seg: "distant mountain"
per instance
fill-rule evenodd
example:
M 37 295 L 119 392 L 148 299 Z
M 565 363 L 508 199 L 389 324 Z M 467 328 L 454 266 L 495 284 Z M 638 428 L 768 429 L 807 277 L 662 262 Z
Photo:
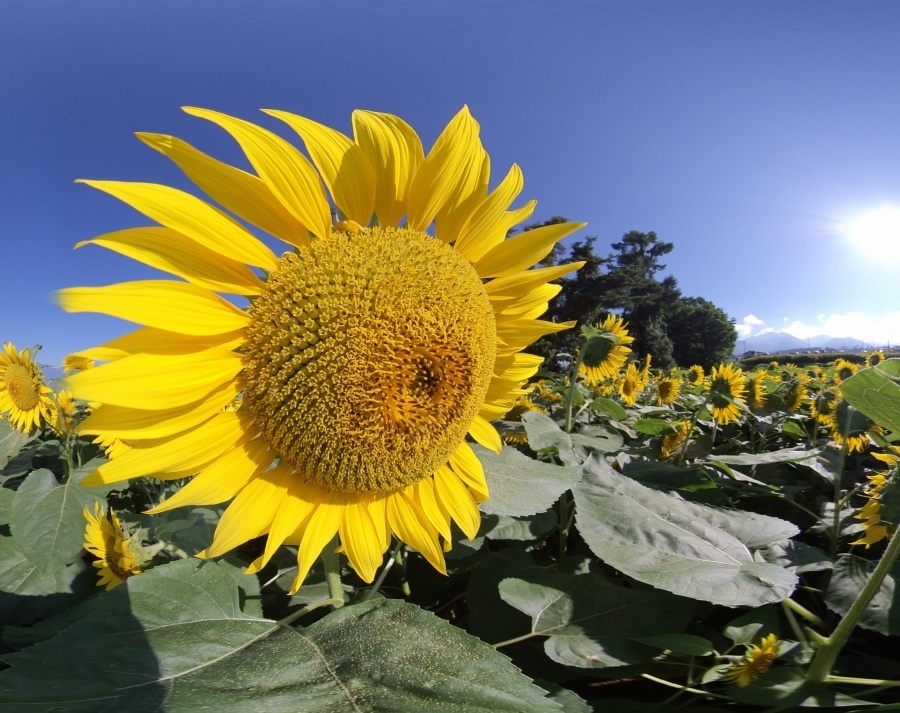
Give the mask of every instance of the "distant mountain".
M 866 344 L 862 341 L 851 337 L 833 337 L 826 335 L 817 335 L 808 339 L 802 339 L 784 332 L 770 332 L 746 338 L 739 338 L 735 346 L 735 354 L 741 354 L 747 351 L 755 351 L 767 353 L 773 353 L 781 351 L 797 351 L 809 348 L 835 350 L 859 350 L 865 348 Z

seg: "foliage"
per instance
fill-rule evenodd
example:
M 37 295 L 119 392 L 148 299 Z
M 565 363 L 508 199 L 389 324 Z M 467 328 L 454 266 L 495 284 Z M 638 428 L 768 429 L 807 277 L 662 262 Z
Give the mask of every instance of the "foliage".
M 0 676 L 0 710 L 61 711 L 294 711 L 744 711 L 842 706 L 848 709 L 900 705 L 900 669 L 893 654 L 900 631 L 896 604 L 900 539 L 893 536 L 900 518 L 900 385 L 900 360 L 887 360 L 842 381 L 844 431 L 836 433 L 828 416 L 813 411 L 817 396 L 836 385 L 832 365 L 809 377 L 806 368 L 768 364 L 762 375 L 766 402 L 754 410 L 730 397 L 739 417 L 718 425 L 711 417 L 710 393 L 680 370 L 645 369 L 634 406 L 625 404 L 613 381 L 589 387 L 574 380 L 575 366 L 530 385 L 533 408 L 498 424 L 508 443 L 500 455 L 474 444 L 492 495 L 481 506 L 481 527 L 472 541 L 454 531 L 446 578 L 424 562 L 421 555 L 397 541 L 372 586 L 359 579 L 343 558 L 316 566 L 299 592 L 289 594 L 297 555 L 283 550 L 258 574 L 242 574 L 262 550 L 252 541 L 225 559 L 207 562 L 194 556 L 206 547 L 223 509 L 217 505 L 143 515 L 184 481 L 141 480 L 93 489 L 80 482 L 105 456 L 61 420 L 29 438 L 0 421 L 0 615 L 3 649 Z M 93 557 L 84 550 L 85 510 L 97 503 L 116 512 L 143 568 L 107 592 L 98 586 Z M 674 403 L 658 406 L 655 388 L 664 379 L 680 380 Z M 802 384 L 798 408 L 788 410 L 788 392 Z M 91 407 L 79 404 L 75 424 Z
M 731 319 L 722 310 L 703 298 L 681 297 L 667 314 L 666 327 L 673 344 L 672 355 L 675 362 L 681 365 L 692 365 L 697 364 L 708 370 L 716 364 L 730 359 L 737 339 L 737 332 Z

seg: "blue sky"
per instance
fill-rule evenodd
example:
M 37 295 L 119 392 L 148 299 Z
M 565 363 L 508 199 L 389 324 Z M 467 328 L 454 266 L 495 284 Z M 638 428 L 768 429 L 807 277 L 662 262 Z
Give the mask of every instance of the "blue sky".
M 8 0 L 0 10 L 0 157 L 0 243 L 7 307 L 0 312 L 0 341 L 45 345 L 40 361 L 58 364 L 66 353 L 110 339 L 123 331 L 123 324 L 102 316 L 64 314 L 51 300 L 54 289 L 150 277 L 150 271 L 91 245 L 73 253 L 74 243 L 109 231 L 144 224 L 147 220 L 108 196 L 73 182 L 78 178 L 138 180 L 188 187 L 177 168 L 133 137 L 135 130 L 173 134 L 226 161 L 247 165 L 223 131 L 179 111 L 182 104 L 206 107 L 257 121 L 288 136 L 279 122 L 259 113 L 260 107 L 290 110 L 348 132 L 354 107 L 398 113 L 418 130 L 427 147 L 460 106 L 467 103 L 478 120 L 497 178 L 515 161 L 525 173 L 524 199 L 537 198 L 536 220 L 559 214 L 590 224 L 580 235 L 596 235 L 601 255 L 628 230 L 653 231 L 676 246 L 666 263 L 685 294 L 708 298 L 737 320 L 743 335 L 788 327 L 800 337 L 819 333 L 900 342 L 900 252 L 895 232 L 876 254 L 870 235 L 851 240 L 847 226 L 878 206 L 900 205 L 900 42 L 900 2 L 635 1 L 619 2 L 346 2 L 167 0 L 145 3 Z

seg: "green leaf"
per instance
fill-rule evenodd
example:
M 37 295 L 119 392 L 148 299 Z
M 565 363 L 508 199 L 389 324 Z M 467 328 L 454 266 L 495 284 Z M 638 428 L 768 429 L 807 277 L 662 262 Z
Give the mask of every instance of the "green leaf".
M 842 615 L 846 615 L 859 593 L 868 582 L 878 563 L 851 554 L 840 558 L 835 563 L 825 600 L 829 608 Z M 888 635 L 900 635 L 900 608 L 896 605 L 900 597 L 900 564 L 895 564 L 888 573 L 878 591 L 857 622 L 860 627 Z
M 668 421 L 662 419 L 650 418 L 640 418 L 632 424 L 632 428 L 636 431 L 648 435 L 659 435 L 665 432 L 670 432 L 674 430 L 672 424 Z
M 541 571 L 528 553 L 519 548 L 510 548 L 489 554 L 475 567 L 469 579 L 466 591 L 466 600 L 469 610 L 469 630 L 483 640 L 493 644 L 513 638 L 529 630 L 529 618 L 503 601 L 498 592 L 499 583 L 510 576 L 521 577 L 526 573 Z
M 601 396 L 594 399 L 590 404 L 590 408 L 595 411 L 606 414 L 615 420 L 623 420 L 627 418 L 627 412 L 620 404 L 610 399 Z
M 100 700 L 104 710 L 126 710 L 130 713 L 216 711 L 220 713 L 329 713 L 339 711 L 412 713 L 443 708 L 488 713 L 493 711 L 546 712 L 562 710 L 497 651 L 428 612 L 398 600 L 379 600 L 340 609 L 304 629 L 283 626 L 271 620 L 243 615 L 233 578 L 215 563 L 184 560 L 150 570 L 83 604 L 80 620 L 54 638 L 6 657 L 11 668 L 0 673 L 0 703 L 36 711 L 97 712 Z
M 8 525 L 10 512 L 15 495 L 15 491 L 11 490 L 11 489 L 0 486 L 0 525 Z
M 0 417 L 0 472 L 4 469 L 9 461 L 15 457 L 27 443 L 32 440 L 34 436 L 23 433 L 13 428 L 7 419 Z
M 529 446 L 537 452 L 547 448 L 556 448 L 560 459 L 567 466 L 581 465 L 586 459 L 591 451 L 606 453 L 616 451 L 621 447 L 623 440 L 619 434 L 595 427 L 590 427 L 590 432 L 567 434 L 550 416 L 534 411 L 523 414 L 522 423 L 526 432 Z
M 880 368 L 865 368 L 840 383 L 840 389 L 844 399 L 852 406 L 880 425 L 896 432 L 900 432 L 900 385 Z
M 796 439 L 804 440 L 804 439 L 808 438 L 808 434 L 803 429 L 796 421 L 786 421 L 780 426 L 783 433 Z
M 581 477 L 582 469 L 578 467 L 562 467 L 533 460 L 513 448 L 504 448 L 500 455 L 474 444 L 473 449 L 483 465 L 491 499 L 480 505 L 481 510 L 488 514 L 516 516 L 530 516 L 547 510 L 553 505 L 562 493 L 567 491 Z
M 552 531 L 557 525 L 557 518 L 555 512 L 547 511 L 533 516 L 518 518 L 506 516 L 491 515 L 484 518 L 486 522 L 490 517 L 497 521 L 483 531 L 486 538 L 493 540 L 520 541 L 525 542 L 540 539 Z
M 749 453 L 736 455 L 716 455 L 715 460 L 729 465 L 746 466 L 786 462 L 800 462 L 817 456 L 824 451 L 823 447 L 811 450 L 789 449 L 756 454 Z
M 780 566 L 797 574 L 830 569 L 834 566 L 832 560 L 828 554 L 817 548 L 798 541 L 790 540 L 785 540 L 764 546 L 759 551 L 766 561 Z
M 655 634 L 680 632 L 693 614 L 695 605 L 692 601 L 660 592 L 608 586 L 604 579 L 592 574 L 570 575 L 540 573 L 531 578 L 506 578 L 499 584 L 499 593 L 503 600 L 532 618 L 531 631 L 532 635 L 548 637 L 544 644 L 545 651 L 550 658 L 559 663 L 580 668 L 602 668 L 640 663 L 652 659 L 664 648 L 637 640 Z
M 19 487 L 14 498 L 10 515 L 10 528 L 19 548 L 34 562 L 40 562 L 47 572 L 58 565 L 71 562 L 82 553 L 86 521 L 83 514 L 85 508 L 93 508 L 94 504 L 102 499 L 96 491 L 79 485 L 59 485 L 53 473 L 45 469 L 40 469 L 29 474 Z
M 578 528 L 591 550 L 607 564 L 638 580 L 680 595 L 727 606 L 755 606 L 778 601 L 790 595 L 796 584 L 797 576 L 776 565 L 756 561 L 750 550 L 794 535 L 799 531 L 793 524 L 779 519 L 753 513 L 722 509 L 685 501 L 679 497 L 648 488 L 616 472 L 604 461 L 592 457 L 585 465 L 585 478 L 573 488 Z

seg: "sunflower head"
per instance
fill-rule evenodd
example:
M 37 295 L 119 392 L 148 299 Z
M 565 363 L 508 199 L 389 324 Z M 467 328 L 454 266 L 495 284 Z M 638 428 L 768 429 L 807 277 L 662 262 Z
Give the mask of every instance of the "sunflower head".
M 759 644 L 750 646 L 743 659 L 732 667 L 722 680 L 731 681 L 744 688 L 761 675 L 770 669 L 778 655 L 780 647 L 778 637 L 774 634 L 769 634 L 761 640 Z
M 833 366 L 833 377 L 836 384 L 838 384 L 847 379 L 858 371 L 858 365 L 838 357 Z
M 635 364 L 632 361 L 627 367 L 619 382 L 619 394 L 623 402 L 629 406 L 633 406 L 637 401 L 639 393 L 642 389 L 641 375 Z
M 681 390 L 681 380 L 675 374 L 671 373 L 665 377 L 660 379 L 656 384 L 657 405 L 669 405 L 673 404 L 679 395 Z
M 91 359 L 87 358 L 77 354 L 69 354 L 63 360 L 63 369 L 65 373 L 69 373 L 77 371 L 81 371 L 95 367 L 95 362 Z
M 873 421 L 863 414 L 850 406 L 846 401 L 840 399 L 834 408 L 834 412 L 827 422 L 831 439 L 836 445 L 845 447 L 848 453 L 865 451 L 869 445 L 869 439 L 866 432 L 875 425 Z
M 766 380 L 768 377 L 768 372 L 761 370 L 757 370 L 746 378 L 747 406 L 754 411 L 764 408 L 767 398 Z
M 666 459 L 678 452 L 690 434 L 691 424 L 688 420 L 679 420 L 674 423 L 675 432 L 664 435 L 661 441 L 660 447 L 662 459 Z
M 92 565 L 98 569 L 98 586 L 105 586 L 107 591 L 123 583 L 130 577 L 143 571 L 145 564 L 136 557 L 132 547 L 132 541 L 125 532 L 119 519 L 111 509 L 107 515 L 99 502 L 95 503 L 94 510 L 84 509 L 84 515 L 86 522 L 84 548 L 96 558 Z
M 560 288 L 552 282 L 584 263 L 532 269 L 559 241 L 584 224 L 561 222 L 507 237 L 534 209 L 534 201 L 512 208 L 524 182 L 517 165 L 490 191 L 490 161 L 467 107 L 453 118 L 427 154 L 413 128 L 396 116 L 364 111 L 353 113 L 353 138 L 301 116 L 269 110 L 302 138 L 307 156 L 285 139 L 257 125 L 216 112 L 192 108 L 187 112 L 224 128 L 242 147 L 255 173 L 234 169 L 170 135 L 140 134 L 140 139 L 175 162 L 218 206 L 182 191 L 156 184 L 95 181 L 86 183 L 121 199 L 160 225 L 110 233 L 88 242 L 132 256 L 184 281 L 147 281 L 61 291 L 59 301 L 68 311 L 95 311 L 137 322 L 143 328 L 78 355 L 110 363 L 66 377 L 75 397 L 103 404 L 77 428 L 109 445 L 126 444 L 84 482 L 98 484 L 151 475 L 195 478 L 150 512 L 231 501 L 204 556 L 218 556 L 251 539 L 266 535 L 265 551 L 249 570 L 263 568 L 281 544 L 299 545 L 297 590 L 315 559 L 336 535 L 359 576 L 371 582 L 394 533 L 444 572 L 443 548 L 452 540 L 452 522 L 473 537 L 481 520 L 476 504 L 489 496 L 482 467 L 467 439 L 499 452 L 502 440 L 490 421 L 507 414 L 543 361 L 522 351 L 539 337 L 574 325 L 538 320 Z M 280 258 L 231 214 L 289 245 Z M 249 297 L 246 309 L 219 294 Z M 333 224 L 332 204 L 343 219 Z
M 632 350 L 629 346 L 635 339 L 628 334 L 627 323 L 617 316 L 609 314 L 602 323 L 581 328 L 586 340 L 581 349 L 582 360 L 579 369 L 579 376 L 588 386 L 595 386 L 605 379 L 615 379 Z
M 688 386 L 692 388 L 701 387 L 705 386 L 705 373 L 703 367 L 698 365 L 693 365 L 688 370 L 686 379 Z
M 29 350 L 19 351 L 12 343 L 5 343 L 0 354 L 0 414 L 5 414 L 14 428 L 25 433 L 30 433 L 43 424 L 55 422 L 55 407 L 51 397 L 52 390 L 45 382 L 43 373 Z
M 886 357 L 882 350 L 879 349 L 874 351 L 866 357 L 866 366 L 872 367 L 877 365 L 884 361 Z
M 717 423 L 726 424 L 736 420 L 740 414 L 740 408 L 733 400 L 744 398 L 745 388 L 742 376 L 742 370 L 729 363 L 714 367 L 711 373 L 707 387 L 709 391 L 708 400 L 709 409 Z

